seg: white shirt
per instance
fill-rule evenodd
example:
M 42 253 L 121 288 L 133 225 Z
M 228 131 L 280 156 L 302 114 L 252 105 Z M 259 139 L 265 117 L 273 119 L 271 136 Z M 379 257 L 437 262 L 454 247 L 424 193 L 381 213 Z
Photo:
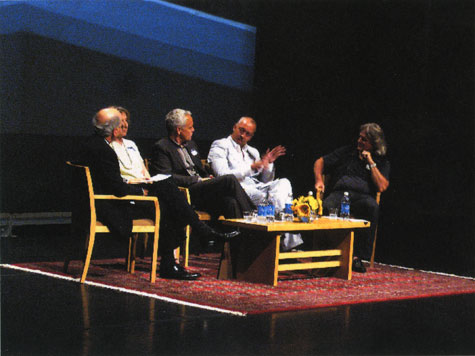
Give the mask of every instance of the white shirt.
M 272 162 L 267 169 L 262 169 L 258 171 L 254 171 L 251 167 L 253 163 L 260 160 L 260 155 L 257 149 L 246 144 L 242 149 L 239 144 L 234 141 L 230 135 L 228 137 L 214 141 L 211 146 L 208 156 L 208 160 L 211 164 L 213 171 L 218 177 L 227 174 L 233 174 L 242 184 L 255 184 L 259 182 L 266 183 L 274 179 L 274 166 Z
M 139 179 L 145 178 L 145 174 L 144 163 L 137 146 L 133 141 L 125 139 L 124 138 L 122 143 L 117 141 L 113 141 L 109 144 L 117 154 L 120 166 L 120 171 L 121 175 L 125 180 L 134 178 Z

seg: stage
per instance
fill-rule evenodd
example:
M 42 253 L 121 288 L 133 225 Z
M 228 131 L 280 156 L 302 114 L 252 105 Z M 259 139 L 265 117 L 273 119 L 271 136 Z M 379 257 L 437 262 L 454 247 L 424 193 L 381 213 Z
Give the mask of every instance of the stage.
M 69 355 L 83 354 L 94 355 L 139 355 L 154 354 L 175 355 L 267 355 L 342 354 L 474 354 L 475 294 L 328 307 L 310 310 L 261 314 L 242 317 L 170 303 L 136 295 L 132 295 L 29 273 L 1 268 L 2 308 L 2 355 L 30 354 Z M 2 239 L 2 263 L 27 261 L 32 259 L 55 260 L 62 256 L 61 243 L 66 237 L 60 234 L 53 235 L 45 228 L 31 229 L 23 234 L 20 230 L 15 238 Z M 98 257 L 119 255 L 124 252 L 116 244 L 103 241 L 95 252 Z

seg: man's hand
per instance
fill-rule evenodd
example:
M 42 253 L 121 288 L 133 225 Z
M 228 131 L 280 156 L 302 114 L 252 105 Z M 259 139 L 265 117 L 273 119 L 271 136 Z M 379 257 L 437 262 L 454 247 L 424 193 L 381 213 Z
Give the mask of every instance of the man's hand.
M 324 183 L 322 179 L 317 179 L 315 184 L 315 188 L 317 192 L 323 192 L 325 191 L 325 187 Z
M 322 172 L 323 172 L 324 165 L 324 161 L 322 157 L 321 157 L 315 161 L 314 166 L 315 186 L 316 191 L 319 192 L 324 192 L 325 188 Z
M 262 158 L 262 160 L 269 163 L 273 163 L 277 158 L 286 154 L 286 149 L 284 146 L 280 145 L 275 147 L 271 150 L 268 149 Z
M 258 160 L 260 161 L 257 161 L 252 164 L 251 165 L 251 169 L 255 170 L 253 171 L 258 171 L 262 169 L 267 168 L 269 163 L 267 161 L 265 162 L 262 160 Z
M 372 158 L 371 153 L 368 151 L 364 150 L 360 152 L 360 159 L 362 159 L 366 160 L 366 162 L 370 164 L 374 164 L 374 162 Z

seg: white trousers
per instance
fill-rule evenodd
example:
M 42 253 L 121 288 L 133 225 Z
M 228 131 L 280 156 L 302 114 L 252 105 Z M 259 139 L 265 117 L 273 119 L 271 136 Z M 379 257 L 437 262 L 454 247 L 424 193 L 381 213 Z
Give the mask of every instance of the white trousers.
M 280 211 L 284 210 L 286 201 L 288 200 L 289 196 L 292 196 L 292 189 L 290 181 L 285 178 L 280 178 L 267 183 L 256 182 L 250 179 L 246 179 L 242 184 L 243 188 L 257 207 L 262 202 L 266 199 L 270 199 L 274 204 L 276 211 Z M 285 233 L 281 241 L 280 247 L 283 252 L 288 251 L 302 244 L 303 242 L 300 234 L 289 233 Z
M 285 178 L 277 179 L 267 183 L 257 182 L 253 180 L 248 178 L 242 182 L 242 186 L 255 205 L 257 206 L 261 203 L 266 199 L 271 199 L 275 205 L 276 211 L 280 211 L 284 209 L 286 201 L 291 194 L 292 196 L 292 188 L 289 180 Z

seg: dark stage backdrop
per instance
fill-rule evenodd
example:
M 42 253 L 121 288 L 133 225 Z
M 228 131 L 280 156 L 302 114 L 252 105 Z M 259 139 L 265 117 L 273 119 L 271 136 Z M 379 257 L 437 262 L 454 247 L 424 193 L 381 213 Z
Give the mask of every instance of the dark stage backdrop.
M 379 233 L 378 254 L 387 262 L 407 261 L 410 266 L 428 266 L 435 265 L 456 266 L 462 270 L 474 272 L 474 23 L 474 1 L 278 1 L 273 3 L 260 2 L 261 14 L 257 21 L 255 101 L 260 134 L 265 133 L 265 141 L 286 144 L 290 155 L 279 162 L 279 171 L 291 177 L 297 193 L 304 193 L 313 186 L 312 166 L 316 158 L 344 144 L 355 143 L 359 125 L 366 122 L 379 122 L 385 131 L 389 145 L 389 156 L 392 166 L 389 190 L 382 195 L 382 215 Z
M 172 1 L 257 26 L 256 58 L 253 113 L 258 121 L 258 132 L 255 139 L 262 150 L 280 142 L 288 147 L 288 156 L 279 159 L 277 175 L 291 178 L 295 194 L 304 194 L 314 186 L 312 167 L 316 158 L 344 144 L 355 143 L 359 126 L 366 122 L 378 122 L 385 131 L 389 145 L 389 156 L 392 166 L 389 189 L 382 196 L 382 214 L 378 235 L 377 259 L 389 263 L 475 275 L 474 182 L 475 148 L 474 39 L 474 0 L 275 0 L 271 1 L 231 0 L 232 11 L 215 2 L 195 0 Z
M 382 214 L 378 236 L 377 259 L 385 262 L 466 274 L 475 274 L 474 211 L 474 2 L 457 0 L 365 1 L 336 0 L 318 1 L 262 1 L 232 0 L 222 3 L 198 0 L 174 1 L 174 2 L 257 27 L 254 91 L 250 92 L 229 88 L 38 36 L 27 33 L 3 36 L 1 51 L 8 50 L 8 69 L 2 69 L 2 77 L 8 70 L 9 101 L 2 99 L 2 114 L 30 124 L 28 133 L 3 134 L 1 143 L 2 185 L 2 211 L 8 210 L 57 211 L 67 209 L 68 176 L 62 164 L 71 148 L 88 128 L 89 118 L 99 106 L 118 103 L 130 108 L 134 117 L 130 135 L 146 154 L 158 133 L 140 131 L 141 123 L 161 120 L 169 109 L 176 106 L 187 108 L 196 114 L 197 128 L 196 134 L 205 154 L 212 139 L 228 133 L 235 118 L 245 114 L 255 116 L 258 122 L 258 131 L 253 144 L 262 150 L 280 142 L 288 147 L 288 155 L 278 160 L 277 175 L 291 178 L 296 196 L 313 188 L 312 166 L 316 158 L 344 144 L 355 143 L 359 125 L 366 122 L 379 122 L 386 132 L 392 169 L 389 190 L 382 195 Z M 69 133 L 68 122 L 83 122 L 78 135 Z M 82 88 L 72 97 L 65 89 L 65 82 Z M 63 134 L 51 135 L 51 125 L 57 125 Z M 168 104 L 163 106 L 156 104 L 161 100 Z

